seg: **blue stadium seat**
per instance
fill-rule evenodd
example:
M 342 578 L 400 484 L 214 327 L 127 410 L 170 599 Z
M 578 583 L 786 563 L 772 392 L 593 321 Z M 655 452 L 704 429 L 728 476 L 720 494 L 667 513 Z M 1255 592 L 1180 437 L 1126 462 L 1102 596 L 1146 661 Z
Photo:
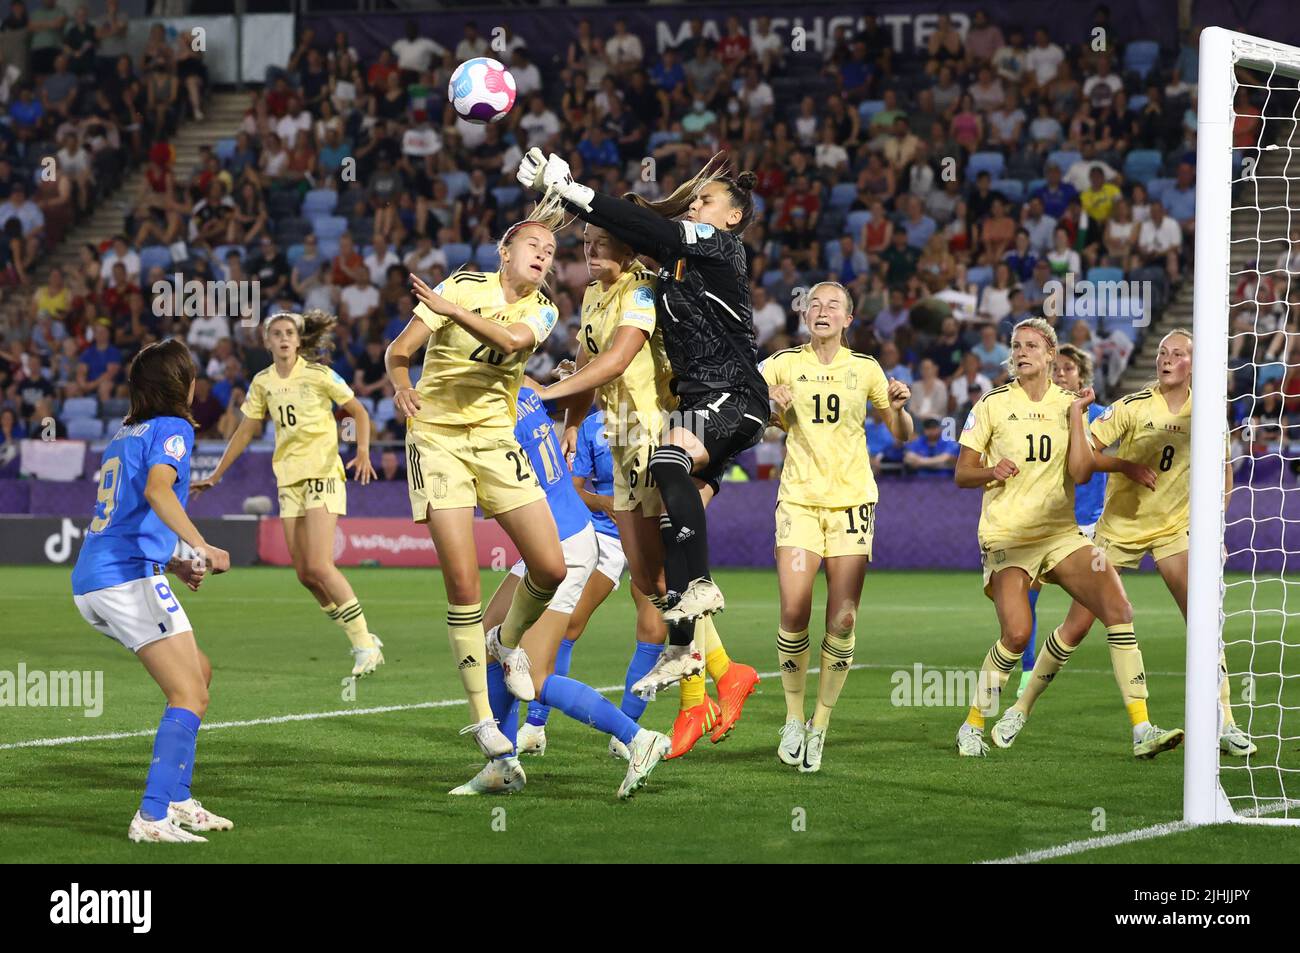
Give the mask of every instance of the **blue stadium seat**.
M 140 249 L 140 258 L 141 276 L 147 276 L 152 267 L 161 267 L 168 270 L 172 264 L 172 260 L 169 248 L 163 245 L 151 245 Z
M 1046 179 L 1042 178 L 1035 178 L 1029 182 L 1026 188 L 1026 196 L 1032 196 L 1036 190 L 1045 186 L 1046 184 Z
M 1081 160 L 1082 156 L 1079 152 L 1070 150 L 1055 150 L 1048 154 L 1044 168 L 1048 165 L 1056 164 L 1062 173 L 1065 174 L 1073 164 Z
M 1148 104 L 1149 100 L 1147 96 L 1143 94 L 1137 94 L 1129 98 L 1129 104 L 1128 108 L 1130 112 L 1139 112 Z
M 1162 160 L 1160 152 L 1156 150 L 1139 149 L 1131 151 L 1126 155 L 1123 170 L 1126 179 L 1140 181 L 1145 184 L 1158 174 Z
M 1154 199 L 1165 200 L 1165 193 L 1171 188 L 1176 186 L 1176 179 L 1165 177 L 1155 177 L 1150 179 L 1145 183 L 1148 191 L 1149 198 Z
M 397 416 L 393 399 L 389 397 L 385 397 L 377 401 L 374 415 L 377 422 L 384 424 L 392 420 Z
M 79 417 L 71 419 L 66 422 L 67 434 L 70 439 L 95 440 L 103 436 L 104 428 L 103 421 L 93 417 Z
M 997 179 L 991 183 L 991 190 L 1000 194 L 1010 202 L 1019 205 L 1024 199 L 1025 193 L 1024 184 L 1016 179 Z
M 338 255 L 340 246 L 339 238 L 323 239 L 318 238 L 318 252 L 327 262 Z
M 1005 158 L 1000 152 L 990 151 L 982 151 L 972 154 L 966 168 L 966 177 L 968 181 L 973 181 L 980 172 L 988 171 L 993 179 L 1000 179 L 1005 169 Z
M 781 276 L 781 272 L 779 268 L 773 268 L 764 273 L 761 282 L 764 288 L 769 288 L 777 282 Z
M 519 202 L 522 196 L 522 190 L 516 186 L 499 186 L 492 189 L 491 191 L 499 206 L 504 209 L 512 206 Z
M 470 245 L 462 243 L 450 243 L 441 247 L 447 258 L 449 272 L 461 267 L 472 257 L 472 250 Z
M 832 187 L 829 200 L 829 207 L 847 209 L 853 202 L 857 193 L 856 184 L 850 181 L 837 183 Z
M 94 396 L 88 397 L 67 398 L 63 403 L 62 414 L 66 420 L 98 417 L 98 401 Z
M 447 186 L 450 199 L 455 199 L 467 192 L 470 184 L 469 177 L 467 173 L 460 171 L 450 171 L 442 174 L 442 178 Z
M 1122 281 L 1124 278 L 1124 273 L 1121 268 L 1113 267 L 1098 266 L 1089 269 L 1086 276 L 1087 280 L 1091 282 L 1114 281 Z
M 311 218 L 312 228 L 319 240 L 325 240 L 338 239 L 348 228 L 348 220 L 342 216 L 322 215 Z
M 874 115 L 884 110 L 885 104 L 883 100 L 864 100 L 859 105 L 858 110 L 862 126 L 867 126 Z
M 1154 41 L 1132 41 L 1126 45 L 1123 58 L 1123 71 L 1128 72 L 1136 72 L 1144 81 L 1155 67 L 1159 59 L 1160 52 L 1158 43 Z
M 242 262 L 247 259 L 247 254 L 242 245 L 235 244 L 217 246 L 213 251 L 213 260 L 218 264 L 224 267 L 227 257 L 232 251 L 238 254 Z
M 302 208 L 302 215 L 309 218 L 319 215 L 329 215 L 335 211 L 338 201 L 338 193 L 330 189 L 314 189 L 307 192 L 303 199 Z
M 483 242 L 474 249 L 473 258 L 480 268 L 484 271 L 495 271 L 499 266 L 499 254 L 495 243 Z
M 237 143 L 236 138 L 223 138 L 216 141 L 214 148 L 214 154 L 223 165 L 235 154 Z
M 756 192 L 751 195 L 754 206 L 754 216 L 756 221 L 763 221 L 767 210 L 767 202 L 761 195 Z
M 849 213 L 845 220 L 844 233 L 853 236 L 855 239 L 861 234 L 862 230 L 871 220 L 871 215 L 870 211 L 864 210 L 858 210 Z
M 286 254 L 287 260 L 291 268 L 295 266 L 304 257 L 305 249 L 303 244 L 293 244 L 288 247 Z
M 984 265 L 972 267 L 967 270 L 967 279 L 969 283 L 975 285 L 977 289 L 977 293 L 992 282 L 994 276 L 992 267 Z

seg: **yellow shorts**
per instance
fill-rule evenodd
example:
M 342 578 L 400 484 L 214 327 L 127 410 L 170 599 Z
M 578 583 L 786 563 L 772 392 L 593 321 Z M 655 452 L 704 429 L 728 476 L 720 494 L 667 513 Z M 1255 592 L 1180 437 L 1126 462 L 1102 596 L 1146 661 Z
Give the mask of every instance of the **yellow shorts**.
M 992 599 L 991 579 L 995 572 L 1010 568 L 1021 568 L 1029 577 L 1031 582 L 1036 581 L 1049 573 L 1059 563 L 1080 549 L 1093 547 L 1093 542 L 1077 529 L 1030 542 L 1000 542 L 990 545 L 981 542 L 984 588 L 985 595 Z
M 341 474 L 317 479 L 309 479 L 278 488 L 278 499 L 281 518 L 295 518 L 304 516 L 308 509 L 324 507 L 329 513 L 340 516 L 346 515 L 346 498 L 345 479 Z
M 871 560 L 874 535 L 874 503 L 866 503 L 856 506 L 840 508 L 812 506 L 781 500 L 776 511 L 776 546 L 803 549 L 820 557 L 865 556 Z
M 1186 552 L 1189 548 L 1189 537 L 1187 529 L 1158 538 L 1152 542 L 1138 545 L 1130 545 L 1113 541 L 1100 534 L 1096 536 L 1096 544 L 1116 569 L 1137 568 L 1148 551 L 1156 562 Z
M 426 522 L 428 510 L 481 507 L 484 516 L 489 518 L 545 498 L 525 453 L 517 442 L 512 427 L 479 427 L 449 426 L 412 421 L 408 427 L 406 442 L 408 473 L 408 488 L 414 522 Z
M 649 467 L 650 456 L 656 448 L 652 446 L 633 446 L 611 447 L 614 457 L 614 501 L 613 508 L 617 511 L 631 511 L 638 512 L 647 517 L 657 517 L 663 512 L 660 494 Z

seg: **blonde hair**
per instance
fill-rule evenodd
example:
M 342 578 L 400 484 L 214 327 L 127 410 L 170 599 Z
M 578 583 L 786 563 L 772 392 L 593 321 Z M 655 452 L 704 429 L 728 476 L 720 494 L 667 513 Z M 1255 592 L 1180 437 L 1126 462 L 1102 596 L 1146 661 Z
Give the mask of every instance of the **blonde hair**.
M 1031 329 L 1042 335 L 1048 341 L 1049 349 L 1054 354 L 1060 350 L 1055 330 L 1043 317 L 1031 317 L 1018 322 L 1013 329 L 1011 337 L 1014 340 L 1015 333 L 1023 329 Z M 1004 364 L 1004 366 L 1012 378 L 1018 378 L 1015 367 L 1014 357 L 1010 352 Z
M 811 299 L 816 293 L 818 289 L 824 286 L 832 287 L 839 290 L 844 297 L 846 312 L 852 315 L 854 308 L 854 301 L 847 288 L 839 282 L 831 280 L 826 280 L 815 283 L 810 289 L 806 300 L 811 302 Z
M 263 341 L 269 344 L 270 329 L 277 321 L 288 320 L 294 324 L 299 336 L 298 354 L 308 361 L 315 363 L 325 363 L 333 351 L 333 328 L 339 318 L 320 309 L 314 309 L 303 313 L 283 312 L 271 316 L 263 326 Z
M 555 191 L 550 190 L 535 204 L 531 213 L 525 218 L 508 227 L 498 240 L 497 247 L 499 273 L 504 265 L 504 253 L 519 232 L 525 227 L 531 225 L 538 225 L 550 231 L 553 235 L 568 225 L 574 218 L 564 208 L 563 201 Z M 552 259 L 551 269 L 543 278 L 541 285 L 549 289 L 548 280 L 555 263 Z
M 752 191 L 756 183 L 756 176 L 751 172 L 741 172 L 733 175 L 725 153 L 719 152 L 713 155 L 699 172 L 684 181 L 669 195 L 656 201 L 648 200 L 633 191 L 622 196 L 630 202 L 652 210 L 667 218 L 676 219 L 685 214 L 698 196 L 711 184 L 720 183 L 726 187 L 733 206 L 742 212 L 741 220 L 730 231 L 737 235 L 742 234 L 751 222 L 754 214 Z
M 1080 384 L 1084 387 L 1091 386 L 1095 372 L 1093 355 L 1073 344 L 1067 342 L 1059 347 L 1057 351 L 1057 356 L 1067 358 L 1073 362 L 1078 369 Z
M 1188 339 L 1189 345 L 1193 345 L 1193 340 L 1191 332 L 1187 329 L 1182 327 L 1176 327 L 1165 334 L 1160 340 L 1159 344 L 1163 345 L 1168 338 L 1174 336 L 1182 336 Z M 1149 381 L 1144 385 L 1143 389 L 1157 390 L 1160 386 L 1160 382 L 1158 378 Z

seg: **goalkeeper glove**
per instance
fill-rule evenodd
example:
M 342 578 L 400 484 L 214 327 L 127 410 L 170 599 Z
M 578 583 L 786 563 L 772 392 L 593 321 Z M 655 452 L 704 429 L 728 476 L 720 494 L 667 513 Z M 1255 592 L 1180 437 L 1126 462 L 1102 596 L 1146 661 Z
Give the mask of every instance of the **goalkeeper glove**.
M 522 158 L 516 174 L 517 181 L 524 187 L 536 191 L 542 191 L 545 187 L 543 183 L 542 173 L 546 162 L 546 157 L 538 147 L 532 147 Z
M 568 203 L 589 212 L 594 195 L 594 190 L 573 180 L 569 164 L 557 155 L 550 154 L 542 173 L 543 184 L 549 191 L 553 190 Z

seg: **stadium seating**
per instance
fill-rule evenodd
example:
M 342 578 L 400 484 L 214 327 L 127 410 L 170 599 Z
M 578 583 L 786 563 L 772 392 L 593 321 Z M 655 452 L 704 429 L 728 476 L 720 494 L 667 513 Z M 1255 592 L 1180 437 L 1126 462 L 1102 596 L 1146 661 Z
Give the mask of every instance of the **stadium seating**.
M 95 418 L 99 413 L 99 401 L 94 397 L 78 397 L 65 400 L 62 407 L 62 414 L 65 420 Z

